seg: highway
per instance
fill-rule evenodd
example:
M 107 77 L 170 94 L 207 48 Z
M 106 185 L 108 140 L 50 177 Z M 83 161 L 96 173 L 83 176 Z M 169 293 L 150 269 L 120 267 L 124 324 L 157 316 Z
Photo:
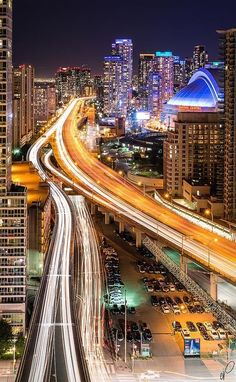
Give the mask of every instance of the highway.
M 102 290 L 103 286 L 102 273 L 100 266 L 100 258 L 97 235 L 89 212 L 85 203 L 84 197 L 80 196 L 71 196 L 75 211 L 76 217 L 76 225 L 77 239 L 79 251 L 80 266 L 79 267 L 80 271 L 78 279 L 76 283 L 77 287 L 77 302 L 78 320 L 80 323 L 81 336 L 91 381 L 99 381 L 103 382 L 110 381 L 110 377 L 106 368 L 106 362 L 103 353 L 103 316 L 102 312 L 103 306 Z
M 37 298 L 34 313 L 32 318 L 25 351 L 17 376 L 17 381 L 27 381 L 34 382 L 50 380 L 51 375 L 54 375 L 56 381 L 67 382 L 90 381 L 88 380 L 82 352 L 78 347 L 77 333 L 74 323 L 74 317 L 72 292 L 71 283 L 71 254 L 73 243 L 73 222 L 72 207 L 68 198 L 64 192 L 55 184 L 49 179 L 40 162 L 39 155 L 40 150 L 46 143 L 51 134 L 61 125 L 62 126 L 77 102 L 72 102 L 57 121 L 46 134 L 39 138 L 31 148 L 28 157 L 28 159 L 38 171 L 43 181 L 47 181 L 50 187 L 52 197 L 56 213 L 56 222 L 49 253 L 45 265 L 43 278 Z
M 181 249 L 182 245 L 188 255 L 205 265 L 216 271 L 224 277 L 235 283 L 236 281 L 236 257 L 234 256 L 236 245 L 235 243 L 206 230 L 196 224 L 190 222 L 174 213 L 167 208 L 148 197 L 144 196 L 136 187 L 124 181 L 121 176 L 97 160 L 85 147 L 77 137 L 78 109 L 81 108 L 81 100 L 79 100 L 65 123 L 58 128 L 55 135 L 55 140 L 53 143 L 54 154 L 59 164 L 64 171 L 74 182 L 79 184 L 92 193 L 94 198 L 99 196 L 101 204 L 110 209 L 118 211 L 118 214 L 123 215 L 142 228 L 143 232 L 150 232 L 153 234 L 159 235 Z

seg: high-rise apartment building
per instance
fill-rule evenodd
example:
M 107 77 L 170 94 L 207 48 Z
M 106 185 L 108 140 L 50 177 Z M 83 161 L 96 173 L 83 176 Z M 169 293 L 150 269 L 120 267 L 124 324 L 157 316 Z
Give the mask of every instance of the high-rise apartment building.
M 152 70 L 153 64 L 154 54 L 140 54 L 139 58 L 138 79 L 138 89 L 139 95 L 141 99 L 141 106 L 143 110 L 147 110 L 148 108 L 148 94 L 149 82 L 148 84 L 149 75 Z
M 174 56 L 174 94 L 175 94 L 184 87 L 186 83 L 185 74 L 185 60 L 181 60 L 179 56 Z
M 159 74 L 160 78 L 160 87 L 159 96 L 160 98 L 158 102 L 159 106 L 159 110 L 157 111 L 157 115 L 161 114 L 164 104 L 173 96 L 174 88 L 174 58 L 172 52 L 166 51 L 168 52 L 161 52 L 157 51 L 155 55 L 153 62 L 153 66 L 152 70 L 154 74 Z M 152 94 L 149 93 L 148 98 L 152 97 Z M 152 80 L 152 76 L 148 77 Z M 150 85 L 149 88 L 150 90 Z
M 119 115 L 115 116 L 125 117 L 129 109 L 130 103 L 132 96 L 132 85 L 133 63 L 133 44 L 131 39 L 116 39 L 112 46 L 112 55 L 121 57 L 121 79 L 119 93 Z
M 64 67 L 58 69 L 55 77 L 56 83 L 57 99 L 58 103 L 67 103 L 72 97 L 77 96 L 88 96 L 92 95 L 92 89 L 91 70 L 84 66 L 80 67 Z
M 220 49 L 222 58 L 224 62 L 224 87 L 225 95 L 224 108 L 225 130 L 225 158 L 224 165 L 225 163 L 224 174 L 224 210 L 226 219 L 231 220 L 236 218 L 236 28 L 222 31 L 218 31 L 220 38 Z
M 56 98 L 55 79 L 48 79 L 36 78 L 34 82 L 34 113 L 35 127 L 37 128 L 45 124 L 56 111 Z
M 195 71 L 201 68 L 201 67 L 205 67 L 205 66 L 208 61 L 208 54 L 206 50 L 204 45 L 197 45 L 194 47 L 193 56 L 193 71 Z
M 160 74 L 152 71 L 149 73 L 148 80 L 148 112 L 149 110 L 151 116 L 153 117 L 157 117 L 159 116 L 162 109 L 163 104 L 162 103 L 161 91 L 162 79 Z
M 103 85 L 104 101 L 103 99 L 104 107 L 104 113 L 107 115 L 119 116 L 122 112 L 121 92 L 122 70 L 122 57 L 113 55 L 111 56 L 106 56 L 104 59 L 104 72 Z
M 34 133 L 34 68 L 30 65 L 21 65 L 18 67 L 13 69 L 13 143 L 13 147 L 21 147 L 28 143 L 32 137 Z
M 8 321 L 13 327 L 15 332 L 20 331 L 24 331 L 25 323 L 26 283 L 26 264 L 27 242 L 27 215 L 26 188 L 12 184 L 11 179 L 12 132 L 12 0 L 1 0 L 0 5 L 1 22 L 0 25 L 0 317 Z
M 193 74 L 193 59 L 188 57 L 187 57 L 184 59 L 185 63 L 185 84 L 187 85 L 189 81 Z

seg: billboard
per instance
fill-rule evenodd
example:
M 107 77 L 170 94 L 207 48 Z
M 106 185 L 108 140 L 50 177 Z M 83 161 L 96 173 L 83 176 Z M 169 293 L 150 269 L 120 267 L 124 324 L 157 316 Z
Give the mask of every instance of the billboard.
M 184 357 L 200 357 L 200 339 L 198 338 L 191 339 L 193 338 L 189 339 L 184 339 Z

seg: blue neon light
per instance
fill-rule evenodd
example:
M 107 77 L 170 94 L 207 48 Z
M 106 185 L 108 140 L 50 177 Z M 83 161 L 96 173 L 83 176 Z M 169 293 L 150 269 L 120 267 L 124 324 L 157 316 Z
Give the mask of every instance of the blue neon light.
M 156 57 L 171 57 L 172 56 L 172 52 L 170 51 L 162 51 L 164 52 L 160 51 L 157 51 L 156 53 Z

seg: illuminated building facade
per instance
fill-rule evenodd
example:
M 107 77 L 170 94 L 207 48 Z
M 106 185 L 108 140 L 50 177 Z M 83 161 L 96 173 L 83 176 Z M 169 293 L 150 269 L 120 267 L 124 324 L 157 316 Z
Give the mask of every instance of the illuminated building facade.
M 132 96 L 132 82 L 133 60 L 133 45 L 131 39 L 116 39 L 112 45 L 111 56 L 106 56 L 104 59 L 104 113 L 117 117 L 126 117 L 129 109 Z M 117 89 L 113 89 L 115 85 Z
M 206 50 L 204 45 L 197 45 L 194 47 L 193 56 L 193 72 L 205 66 L 208 61 L 208 54 Z
M 225 167 L 224 172 L 225 176 L 224 181 L 224 210 L 226 219 L 231 220 L 236 218 L 236 84 L 236 28 L 223 31 L 218 31 L 220 38 L 220 45 L 221 57 L 224 61 L 224 82 L 225 96 L 224 109 L 225 131 Z
M 186 85 L 185 70 L 185 60 L 181 60 L 179 56 L 174 56 L 174 95 Z
M 222 122 L 222 115 L 220 107 L 222 102 L 222 97 L 221 90 L 217 82 L 212 73 L 202 68 L 194 74 L 189 84 L 178 93 L 168 102 L 166 111 L 172 111 L 174 117 L 168 127 L 168 132 L 167 139 L 164 143 L 164 188 L 173 196 L 182 196 L 184 180 L 198 182 L 198 184 L 209 185 L 212 194 L 222 203 L 223 198 L 224 160 L 224 126 Z M 215 75 L 217 79 L 220 72 L 216 71 Z
M 13 69 L 13 147 L 21 147 L 28 143 L 32 137 L 34 133 L 34 68 L 30 65 L 21 65 L 18 67 Z
M 92 87 L 91 70 L 84 66 L 80 67 L 64 67 L 58 69 L 55 78 L 56 85 L 57 99 L 58 103 L 67 103 L 72 97 L 77 96 L 88 96 L 92 95 Z
M 39 127 L 44 124 L 49 120 L 51 116 L 55 114 L 56 110 L 56 98 L 55 79 L 45 79 L 37 78 L 34 82 L 34 109 L 35 127 Z
M 148 103 L 149 83 L 149 75 L 152 70 L 153 64 L 154 54 L 140 54 L 139 58 L 138 79 L 138 90 L 139 96 L 141 99 L 141 106 L 142 110 L 148 110 Z
M 104 74 L 103 83 L 104 89 L 103 87 L 104 97 L 104 114 L 111 116 L 117 116 L 122 113 L 121 93 L 122 71 L 122 57 L 113 55 L 111 56 L 106 56 L 104 59 Z
M 166 52 L 156 52 L 155 57 L 153 61 L 153 69 L 152 69 L 154 73 L 158 73 L 160 76 L 160 91 L 159 93 L 160 97 L 160 101 L 158 102 L 160 106 L 158 113 L 159 114 L 162 112 L 163 106 L 173 95 L 174 91 L 174 58 L 172 54 L 173 53 L 168 51 Z M 150 93 L 148 97 L 151 97 Z
M 13 327 L 15 332 L 20 331 L 24 331 L 25 327 L 26 283 L 26 264 L 27 242 L 27 215 L 26 188 L 12 184 L 11 177 L 12 132 L 12 44 L 12 0 L 2 0 L 0 4 L 1 19 L 5 21 L 0 25 L 0 68 L 1 74 L 0 87 L 1 95 L 0 118 L 0 203 L 0 317 L 8 321 Z
M 160 74 L 152 71 L 149 73 L 148 82 L 148 112 L 149 110 L 151 116 L 153 117 L 157 117 L 159 116 L 163 106 L 162 101 L 161 93 L 162 87 L 162 79 Z

